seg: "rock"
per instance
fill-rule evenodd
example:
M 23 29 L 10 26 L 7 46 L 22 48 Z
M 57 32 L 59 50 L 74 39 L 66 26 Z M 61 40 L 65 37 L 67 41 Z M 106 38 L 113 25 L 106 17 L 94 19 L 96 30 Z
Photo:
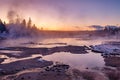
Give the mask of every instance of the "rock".
M 52 61 L 48 61 L 44 60 L 44 62 L 36 61 L 36 58 L 31 59 L 21 60 L 9 63 L 5 64 L 1 64 L 0 67 L 0 68 L 4 70 L 0 70 L 0 74 L 3 75 L 15 74 L 15 73 L 26 70 L 26 69 L 37 68 L 41 68 L 52 65 L 54 63 Z
M 0 63 L 1 63 L 7 58 L 0 58 Z
M 53 67 L 46 67 L 45 70 L 48 71 L 59 72 L 63 72 L 68 69 L 69 69 L 70 66 L 65 64 L 57 64 L 55 65 L 51 66 Z
M 108 66 L 116 67 L 120 67 L 120 57 L 104 57 L 105 65 Z

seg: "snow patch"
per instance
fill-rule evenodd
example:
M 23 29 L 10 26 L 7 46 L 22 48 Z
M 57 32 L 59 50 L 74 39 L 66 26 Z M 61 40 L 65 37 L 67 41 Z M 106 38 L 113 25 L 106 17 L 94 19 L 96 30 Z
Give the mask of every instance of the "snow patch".
M 91 49 L 92 51 L 101 53 L 106 54 L 119 55 L 120 55 L 120 45 L 116 45 L 108 44 L 103 44 L 99 45 L 91 46 Z

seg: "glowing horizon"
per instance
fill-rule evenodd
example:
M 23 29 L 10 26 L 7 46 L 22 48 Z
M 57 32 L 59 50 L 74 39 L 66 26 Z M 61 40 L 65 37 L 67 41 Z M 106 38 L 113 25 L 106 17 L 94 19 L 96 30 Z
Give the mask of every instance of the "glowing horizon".
M 22 19 L 26 18 L 24 19 L 28 20 L 30 16 L 34 24 L 39 28 L 43 27 L 44 30 L 65 30 L 63 31 L 70 30 L 93 30 L 92 28 L 88 28 L 87 26 L 94 25 L 115 25 L 120 24 L 120 9 L 119 11 L 120 6 L 119 3 L 120 1 L 116 0 L 109 0 L 111 1 L 103 0 L 71 0 L 67 1 L 63 0 L 26 0 L 0 0 L 0 6 L 1 4 L 0 10 L 1 8 L 0 18 L 5 21 L 8 22 L 7 15 L 8 11 L 13 10 L 19 15 L 21 19 Z

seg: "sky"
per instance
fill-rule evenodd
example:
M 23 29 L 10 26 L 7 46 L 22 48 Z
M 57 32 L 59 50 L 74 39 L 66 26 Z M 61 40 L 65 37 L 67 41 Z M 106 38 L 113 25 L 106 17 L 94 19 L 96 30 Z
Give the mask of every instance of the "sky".
M 48 30 L 89 30 L 91 29 L 85 26 L 96 25 L 103 25 L 101 26 L 108 25 L 116 25 L 120 24 L 120 0 L 0 0 L 0 18 L 5 21 L 8 22 L 8 15 L 7 17 L 8 12 L 12 10 L 16 12 L 20 17 L 22 19 L 29 19 L 30 16 L 32 20 L 39 28 L 43 27 L 43 29 Z

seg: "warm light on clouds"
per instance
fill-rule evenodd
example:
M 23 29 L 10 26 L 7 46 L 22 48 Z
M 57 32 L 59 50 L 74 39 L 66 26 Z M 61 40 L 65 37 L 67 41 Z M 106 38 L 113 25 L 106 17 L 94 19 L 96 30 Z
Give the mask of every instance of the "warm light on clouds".
M 28 20 L 30 16 L 32 20 L 38 27 L 39 28 L 43 27 L 46 30 L 94 30 L 91 28 L 89 28 L 85 26 L 94 25 L 115 25 L 120 23 L 120 9 L 119 11 L 120 5 L 119 6 L 120 1 L 118 0 L 68 0 L 70 1 L 66 0 L 0 0 L 0 6 L 1 4 L 0 11 L 0 18 L 8 22 L 7 18 L 7 14 L 9 10 L 14 10 L 20 15 L 21 19 L 25 19 L 24 18 Z

